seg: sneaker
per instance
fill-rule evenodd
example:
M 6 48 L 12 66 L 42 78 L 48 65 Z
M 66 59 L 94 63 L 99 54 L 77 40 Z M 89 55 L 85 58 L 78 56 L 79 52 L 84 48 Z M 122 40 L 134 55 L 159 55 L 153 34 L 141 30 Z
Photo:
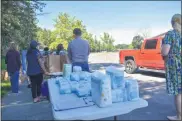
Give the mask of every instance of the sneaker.
M 180 119 L 176 116 L 167 116 L 168 120 L 173 121 L 177 121 L 180 120 L 178 121 L 182 120 Z

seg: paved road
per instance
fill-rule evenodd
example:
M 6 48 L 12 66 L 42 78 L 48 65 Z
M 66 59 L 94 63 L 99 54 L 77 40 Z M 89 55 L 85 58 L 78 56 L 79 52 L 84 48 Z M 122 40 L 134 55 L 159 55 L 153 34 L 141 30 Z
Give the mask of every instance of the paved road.
M 140 71 L 137 73 L 132 75 L 128 74 L 125 74 L 125 76 L 134 78 L 138 80 L 139 81 L 140 91 L 140 97 L 141 97 L 147 100 L 149 104 L 149 106 L 145 108 L 135 110 L 127 114 L 119 116 L 120 121 L 121 120 L 167 120 L 166 116 L 169 115 L 174 115 L 175 113 L 175 109 L 173 103 L 173 97 L 167 95 L 165 89 L 165 83 L 164 74 L 162 73 L 157 73 L 144 71 Z M 48 101 L 44 101 L 40 103 L 34 104 L 32 102 L 30 89 L 26 87 L 27 85 L 25 81 L 20 87 L 21 93 L 17 95 L 13 95 L 10 93 L 3 98 L 2 101 L 1 112 L 2 110 L 2 120 L 49 120 L 53 119 L 51 109 L 50 103 Z M 116 60 L 106 60 L 108 61 L 103 60 L 104 63 L 100 63 L 100 58 L 98 62 L 94 58 L 101 57 L 101 55 L 99 55 L 99 57 L 95 54 L 91 55 L 92 59 L 95 62 L 89 61 L 93 63 L 95 63 L 90 65 L 92 70 L 102 70 L 106 67 L 110 65 L 113 65 L 119 68 L 123 67 L 117 63 L 117 55 L 115 52 L 113 57 Z M 105 119 L 106 120 L 113 120 L 113 117 Z M 111 58 L 107 56 L 106 58 Z

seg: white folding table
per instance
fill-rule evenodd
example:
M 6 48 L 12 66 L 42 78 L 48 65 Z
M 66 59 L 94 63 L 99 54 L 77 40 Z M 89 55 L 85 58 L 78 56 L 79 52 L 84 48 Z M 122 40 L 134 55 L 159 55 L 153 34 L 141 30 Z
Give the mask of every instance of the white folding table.
M 117 103 L 113 103 L 111 106 L 103 108 L 100 108 L 96 105 L 92 105 L 94 106 L 80 108 L 67 110 L 63 111 L 55 111 L 53 105 L 53 104 L 57 102 L 61 103 L 63 101 L 69 100 L 72 98 L 76 98 L 76 95 L 72 94 L 70 94 L 60 95 L 58 86 L 55 83 L 55 81 L 51 80 L 49 81 L 48 82 L 49 94 L 52 107 L 53 116 L 55 120 L 95 120 L 110 117 L 114 116 L 114 119 L 117 120 L 117 116 L 120 115 L 128 113 L 135 109 L 146 107 L 148 106 L 148 102 L 147 101 L 140 98 L 139 100 L 133 101 L 123 102 Z

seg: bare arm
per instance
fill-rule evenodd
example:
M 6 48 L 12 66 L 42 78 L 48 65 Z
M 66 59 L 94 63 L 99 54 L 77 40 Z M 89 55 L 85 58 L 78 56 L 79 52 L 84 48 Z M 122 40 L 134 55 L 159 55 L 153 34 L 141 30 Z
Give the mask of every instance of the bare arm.
M 168 54 L 170 49 L 170 45 L 168 44 L 163 44 L 162 47 L 161 52 L 162 56 L 167 56 Z

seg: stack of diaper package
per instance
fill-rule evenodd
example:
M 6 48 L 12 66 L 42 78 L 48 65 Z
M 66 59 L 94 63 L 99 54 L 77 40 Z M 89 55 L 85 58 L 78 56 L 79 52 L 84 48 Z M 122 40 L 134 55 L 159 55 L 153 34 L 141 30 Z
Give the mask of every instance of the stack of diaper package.
M 139 99 L 139 90 L 137 80 L 128 78 L 129 79 L 124 78 L 124 70 L 120 70 L 115 68 L 116 67 L 110 66 L 106 68 L 106 74 L 110 76 L 111 80 L 112 96 L 112 101 L 113 103 L 129 101 Z
M 73 68 L 73 72 L 72 73 L 72 68 L 71 64 L 65 64 L 64 67 L 63 74 L 63 78 L 61 77 L 54 78 L 57 80 L 56 82 L 58 85 L 60 89 L 60 94 L 63 94 L 74 93 L 79 97 L 90 96 L 91 94 L 91 74 L 88 72 L 82 71 L 82 68 L 78 66 L 74 66 Z
M 69 64 L 65 64 L 64 67 L 63 73 L 63 77 L 58 77 L 54 78 L 56 81 L 56 83 L 59 87 L 60 94 L 65 94 L 74 93 L 79 97 L 91 96 L 94 103 L 100 107 L 106 107 L 112 105 L 112 103 L 114 103 L 130 101 L 139 99 L 139 89 L 137 80 L 128 78 L 124 78 L 124 70 L 120 70 L 115 68 L 117 67 L 110 66 L 106 68 L 105 74 L 98 71 L 97 71 L 93 73 L 92 74 L 88 72 L 82 71 L 82 68 L 78 66 L 74 66 L 73 69 L 73 73 L 72 70 L 72 66 Z

